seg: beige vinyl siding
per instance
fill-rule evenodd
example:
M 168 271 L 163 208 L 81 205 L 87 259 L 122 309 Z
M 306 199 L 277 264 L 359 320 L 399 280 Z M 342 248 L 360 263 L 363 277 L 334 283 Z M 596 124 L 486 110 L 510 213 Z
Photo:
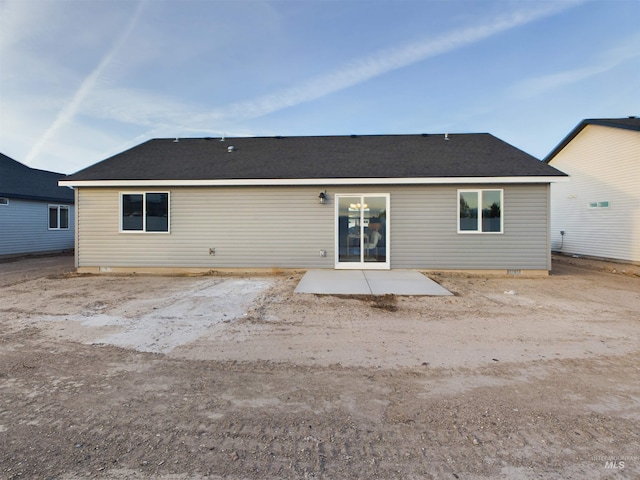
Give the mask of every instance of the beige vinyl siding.
M 74 231 L 73 227 L 74 211 L 73 205 L 63 203 L 35 201 L 9 198 L 9 204 L 0 206 L 0 255 L 12 255 L 51 252 L 70 250 L 74 248 Z M 69 207 L 69 229 L 50 230 L 48 226 L 49 218 L 49 205 L 64 205 Z
M 319 188 L 301 187 L 266 188 L 262 187 L 244 187 L 186 188 L 155 189 L 147 191 L 170 191 L 170 233 L 120 233 L 119 201 L 121 192 L 143 191 L 138 189 L 81 188 L 79 193 L 80 231 L 78 242 L 78 267 L 173 267 L 224 268 L 333 268 L 333 209 L 331 205 L 321 205 L 318 200 Z M 320 250 L 328 251 L 326 257 L 320 257 Z M 213 247 L 215 255 L 208 253 Z
M 433 186 L 402 188 L 391 194 L 391 222 L 392 268 L 449 269 L 474 270 L 493 269 L 531 269 L 550 270 L 548 239 L 548 185 L 484 185 L 468 186 L 464 189 L 503 189 L 503 201 L 504 229 L 502 234 L 468 233 L 458 234 L 457 201 L 457 186 Z
M 640 132 L 594 125 L 588 125 L 551 161 L 551 165 L 570 175 L 569 183 L 552 184 L 552 196 L 551 231 L 552 248 L 567 253 L 640 262 Z M 589 208 L 589 202 L 609 201 L 609 208 Z M 559 231 L 565 231 L 564 243 Z
M 468 188 L 504 189 L 504 234 L 457 234 L 457 186 L 327 187 L 328 202 L 323 205 L 318 202 L 318 193 L 326 188 L 310 187 L 188 187 L 149 190 L 170 192 L 170 233 L 120 233 L 119 201 L 121 192 L 143 191 L 139 189 L 79 188 L 77 203 L 80 212 L 77 257 L 79 267 L 148 267 L 236 268 L 335 268 L 335 216 L 334 194 L 339 193 L 390 193 L 389 217 L 391 268 L 438 269 L 550 269 L 548 234 L 548 185 L 472 186 Z M 215 255 L 209 255 L 209 248 L 215 248 Z M 326 250 L 326 258 L 320 255 L 321 250 Z

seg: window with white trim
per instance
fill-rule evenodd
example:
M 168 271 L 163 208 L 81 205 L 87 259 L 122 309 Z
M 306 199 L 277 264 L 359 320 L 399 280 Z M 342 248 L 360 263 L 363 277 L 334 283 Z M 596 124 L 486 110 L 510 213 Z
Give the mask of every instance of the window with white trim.
M 49 214 L 48 221 L 48 230 L 60 230 L 69 229 L 69 206 L 61 205 L 49 205 L 48 210 Z
M 121 232 L 134 232 L 169 233 L 169 192 L 136 192 L 134 193 L 121 193 L 120 204 L 121 218 L 121 222 L 120 226 Z
M 9 199 L 5 197 L 0 197 L 0 206 L 5 206 L 9 204 Z
M 598 201 L 596 202 L 590 202 L 588 206 L 588 208 L 592 209 L 599 208 L 609 208 L 610 204 L 609 201 Z
M 503 233 L 503 213 L 502 209 L 503 201 L 503 189 L 497 189 L 493 190 L 485 189 L 480 190 L 458 190 L 458 233 Z

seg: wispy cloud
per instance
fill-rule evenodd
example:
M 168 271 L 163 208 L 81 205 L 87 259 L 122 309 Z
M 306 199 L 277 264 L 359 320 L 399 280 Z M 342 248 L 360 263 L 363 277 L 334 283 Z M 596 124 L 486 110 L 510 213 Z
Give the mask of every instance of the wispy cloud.
M 571 0 L 562 2 L 552 2 L 540 4 L 524 4 L 524 8 L 501 16 L 483 24 L 469 27 L 448 33 L 436 38 L 417 42 L 395 48 L 385 49 L 350 63 L 343 68 L 318 77 L 302 84 L 251 100 L 236 103 L 193 118 L 192 122 L 213 124 L 227 120 L 240 120 L 260 117 L 290 107 L 314 100 L 367 81 L 390 72 L 416 63 L 478 42 L 500 33 L 558 13 L 583 2 L 582 0 Z
M 140 1 L 134 14 L 131 18 L 126 27 L 100 62 L 93 70 L 83 81 L 71 100 L 60 111 L 53 122 L 36 143 L 26 156 L 25 163 L 28 165 L 38 156 L 46 145 L 57 133 L 62 127 L 75 117 L 79 110 L 82 103 L 94 89 L 100 77 L 122 47 L 133 30 L 143 9 L 144 1 Z
M 23 27 L 28 24 L 34 29 L 46 28 L 46 16 L 50 13 L 49 9 L 50 5 L 46 4 L 42 5 L 41 8 L 35 9 L 28 2 L 22 1 L 0 0 L 0 56 L 8 55 L 12 49 L 31 34 L 31 29 Z
M 551 74 L 539 76 L 522 81 L 513 86 L 510 90 L 512 95 L 525 98 L 534 97 L 547 92 L 551 90 L 574 84 L 594 76 L 608 71 L 620 65 L 630 59 L 640 56 L 640 36 L 636 36 L 632 39 L 624 43 L 623 46 L 610 50 L 603 55 L 591 65 L 580 68 L 562 71 Z
M 359 84 L 412 64 L 468 46 L 503 32 L 561 12 L 583 2 L 583 0 L 569 0 L 564 2 L 524 3 L 516 3 L 517 9 L 480 24 L 449 32 L 438 37 L 414 42 L 397 47 L 380 50 L 370 55 L 351 61 L 340 68 L 302 83 L 273 93 L 206 111 L 199 105 L 182 104 L 179 100 L 143 91 L 124 88 L 102 88 L 85 101 L 83 113 L 98 117 L 150 128 L 154 132 L 173 135 L 189 132 L 208 133 L 230 133 L 228 127 L 235 123 L 264 116 L 291 107 L 312 101 Z M 96 79 L 123 40 L 122 39 L 83 84 L 70 105 L 61 112 L 58 119 L 39 143 L 40 147 L 53 133 L 58 126 L 75 114 L 81 101 L 86 98 Z

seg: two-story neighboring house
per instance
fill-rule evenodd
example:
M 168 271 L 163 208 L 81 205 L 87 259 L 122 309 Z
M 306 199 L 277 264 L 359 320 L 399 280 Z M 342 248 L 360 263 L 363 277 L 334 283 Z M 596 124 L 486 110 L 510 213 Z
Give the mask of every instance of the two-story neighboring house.
M 579 123 L 544 160 L 548 164 L 570 175 L 570 182 L 551 184 L 552 207 L 551 214 L 551 229 L 552 249 L 564 253 L 640 263 L 640 117 L 607 119 L 586 119 Z
M 0 258 L 28 254 L 39 254 L 65 251 L 74 249 L 74 192 L 71 188 L 58 186 L 58 181 L 64 178 L 64 174 L 30 168 L 0 153 Z

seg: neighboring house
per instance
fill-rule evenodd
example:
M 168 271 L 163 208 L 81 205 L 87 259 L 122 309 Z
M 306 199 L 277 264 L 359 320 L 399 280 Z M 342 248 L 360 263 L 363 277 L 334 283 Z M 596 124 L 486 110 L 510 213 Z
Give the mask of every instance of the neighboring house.
M 74 249 L 74 192 L 71 188 L 58 186 L 58 181 L 66 176 L 64 174 L 34 169 L 28 167 L 0 153 L 0 258 L 25 254 L 57 252 Z
M 570 175 L 570 182 L 552 185 L 551 193 L 552 203 L 551 226 L 552 249 L 564 253 L 604 258 L 628 262 L 640 263 L 640 118 L 631 117 L 616 119 L 586 119 L 579 123 L 544 160 L 548 164 Z
M 77 196 L 76 267 L 83 272 L 119 271 L 160 272 L 175 270 L 205 271 L 231 269 L 302 269 L 321 268 L 450 270 L 547 274 L 551 267 L 549 236 L 549 184 L 564 179 L 566 175 L 489 134 L 421 135 L 396 135 L 175 139 L 153 139 L 70 176 L 60 184 L 75 187 Z

